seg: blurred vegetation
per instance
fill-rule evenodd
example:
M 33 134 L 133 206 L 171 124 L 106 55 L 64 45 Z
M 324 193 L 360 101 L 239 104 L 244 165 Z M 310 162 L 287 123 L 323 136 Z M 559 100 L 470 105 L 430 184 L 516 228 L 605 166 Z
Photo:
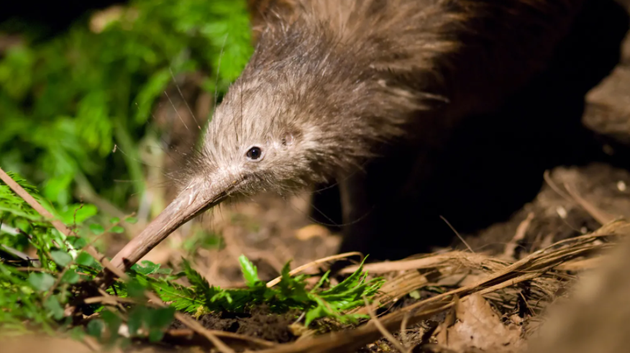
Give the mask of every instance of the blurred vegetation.
M 178 73 L 197 71 L 203 75 L 203 90 L 221 95 L 242 70 L 252 51 L 249 19 L 245 0 L 189 0 L 167 1 L 134 0 L 97 21 L 87 17 L 72 24 L 68 30 L 51 38 L 41 36 L 37 29 L 21 27 L 14 22 L 0 24 L 0 34 L 19 31 L 23 41 L 0 54 L 0 167 L 17 172 L 39 187 L 44 197 L 60 208 L 68 210 L 74 200 L 74 192 L 78 186 L 94 190 L 103 198 L 124 209 L 135 204 L 131 199 L 140 197 L 145 189 L 145 171 L 139 157 L 138 146 L 147 135 L 160 133 L 151 121 L 151 113 L 157 100 Z M 129 180 L 133 182 L 119 183 L 115 180 Z M 119 152 L 113 153 L 115 145 Z

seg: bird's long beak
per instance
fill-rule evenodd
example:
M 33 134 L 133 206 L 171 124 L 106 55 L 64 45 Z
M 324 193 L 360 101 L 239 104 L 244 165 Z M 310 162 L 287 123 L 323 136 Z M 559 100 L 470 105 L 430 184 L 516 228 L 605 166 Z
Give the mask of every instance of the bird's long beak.
M 121 269 L 127 270 L 180 226 L 204 211 L 218 204 L 225 199 L 235 183 L 227 186 L 222 183 L 197 182 L 192 184 L 185 189 L 138 235 L 134 238 L 121 250 L 116 254 L 111 263 Z

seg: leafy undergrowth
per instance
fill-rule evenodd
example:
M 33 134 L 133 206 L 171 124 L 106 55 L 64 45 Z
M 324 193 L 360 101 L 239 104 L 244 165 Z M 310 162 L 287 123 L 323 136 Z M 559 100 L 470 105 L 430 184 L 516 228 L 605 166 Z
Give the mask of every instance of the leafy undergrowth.
M 136 337 L 154 342 L 162 340 L 165 330 L 172 325 L 176 311 L 189 313 L 196 317 L 211 313 L 245 313 L 261 306 L 268 308 L 272 314 L 295 312 L 298 320 L 304 319 L 304 326 L 311 327 L 323 317 L 343 323 L 357 323 L 364 315 L 346 313 L 351 309 L 364 305 L 364 298 L 372 298 L 383 284 L 382 278 L 369 279 L 361 267 L 339 284 L 331 286 L 327 273 L 311 288 L 307 288 L 307 275 L 291 276 L 289 262 L 283 267 L 281 281 L 273 287 L 259 279 L 256 267 L 243 255 L 239 259 L 247 288 L 225 289 L 213 286 L 184 259 L 182 271 L 176 272 L 147 261 L 134 265 L 128 273 L 130 280 L 116 282 L 105 290 L 100 290 L 95 281 L 103 269 L 102 264 L 86 252 L 86 247 L 97 240 L 100 235 L 110 232 L 122 232 L 124 223 L 135 223 L 135 218 L 111 219 L 107 227 L 94 221 L 97 210 L 93 205 L 75 205 L 64 213 L 56 212 L 50 205 L 44 206 L 56 217 L 72 227 L 73 236 L 62 235 L 49 221 L 44 219 L 6 185 L 0 182 L 0 326 L 3 333 L 24 333 L 35 330 L 87 339 L 95 339 L 108 345 L 126 346 Z M 36 195 L 37 190 L 15 175 L 10 175 L 43 205 L 46 201 Z M 147 290 L 156 293 L 167 306 L 161 307 L 146 299 Z M 35 251 L 37 258 L 26 255 Z
M 253 51 L 250 34 L 249 14 L 245 0 L 187 0 L 169 1 L 131 0 L 100 13 L 86 14 L 72 23 L 68 30 L 52 35 L 39 25 L 30 25 L 18 19 L 0 22 L 0 37 L 11 32 L 22 39 L 15 45 L 3 46 L 0 50 L 0 110 L 3 114 L 0 133 L 0 164 L 7 168 L 19 172 L 38 185 L 43 195 L 61 205 L 69 205 L 79 190 L 86 198 L 92 188 L 101 197 L 120 207 L 132 206 L 148 186 L 142 166 L 142 147 L 167 133 L 152 117 L 156 106 L 172 83 L 194 73 L 199 79 L 197 86 L 206 93 L 220 98 L 239 75 Z M 116 183 L 120 179 L 132 179 L 130 183 Z M 200 122 L 206 121 L 208 116 L 198 116 Z M 10 17 L 13 11 L 4 11 Z

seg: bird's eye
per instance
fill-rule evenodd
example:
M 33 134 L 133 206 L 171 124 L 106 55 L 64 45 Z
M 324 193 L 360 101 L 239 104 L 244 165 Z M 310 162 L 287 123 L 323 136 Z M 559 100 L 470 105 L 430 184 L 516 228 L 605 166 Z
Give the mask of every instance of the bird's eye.
M 262 156 L 263 152 L 261 148 L 256 146 L 252 146 L 246 153 L 246 156 L 249 160 L 254 161 L 260 160 Z

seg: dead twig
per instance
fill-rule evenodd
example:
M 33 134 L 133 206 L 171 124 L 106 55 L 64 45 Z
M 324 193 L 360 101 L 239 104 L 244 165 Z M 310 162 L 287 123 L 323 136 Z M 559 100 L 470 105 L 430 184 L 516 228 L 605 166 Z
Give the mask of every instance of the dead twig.
M 410 313 L 406 313 L 402 320 L 400 328 L 401 342 L 404 347 L 408 347 L 409 345 L 409 339 L 407 335 L 407 327 L 410 315 L 408 314 Z
M 530 212 L 524 220 L 518 226 L 514 236 L 511 240 L 506 246 L 503 255 L 506 258 L 514 258 L 516 248 L 518 247 L 518 243 L 525 238 L 526 233 L 531 223 L 534 218 L 534 213 Z
M 318 265 L 324 263 L 354 256 L 358 256 L 363 257 L 363 254 L 359 252 L 350 252 L 346 253 L 330 256 L 313 261 L 304 265 L 298 267 L 289 272 L 290 275 L 293 276 L 307 269 Z M 282 277 L 280 276 L 270 281 L 266 284 L 269 288 L 274 286 L 280 282 Z
M 43 217 L 49 220 L 51 223 L 58 231 L 67 236 L 73 236 L 73 231 L 59 220 L 55 219 L 53 215 L 49 212 L 25 190 L 0 168 L 0 179 L 8 185 L 12 190 L 32 207 L 36 211 Z M 99 254 L 93 246 L 87 246 L 82 249 L 103 264 L 103 266 L 108 269 L 121 278 L 127 278 L 124 272 L 111 264 L 104 256 Z
M 550 172 L 549 170 L 546 170 L 543 175 L 543 177 L 545 181 L 551 188 L 553 190 L 559 195 L 563 198 L 568 201 L 574 201 L 571 197 L 558 187 L 551 177 Z
M 457 251 L 448 252 L 448 253 L 433 255 L 429 255 L 419 258 L 408 260 L 404 260 L 366 264 L 363 269 L 373 274 L 379 274 L 391 272 L 440 267 L 453 262 L 471 263 L 478 264 L 483 264 L 489 261 L 498 261 L 486 255 Z M 343 274 L 353 273 L 357 270 L 358 266 L 350 266 L 339 271 Z
M 459 233 L 450 223 L 446 218 L 440 215 L 440 217 L 454 233 L 467 248 L 471 253 L 476 253 Z
M 596 220 L 601 224 L 606 224 L 614 220 L 615 217 L 599 209 L 585 199 L 569 184 L 565 183 L 564 186 L 567 191 L 575 202 L 583 208 L 587 212 Z
M 371 321 L 386 339 L 397 348 L 401 353 L 406 353 L 410 351 L 404 347 L 381 323 L 375 313 L 371 305 L 368 301 L 364 295 L 363 299 L 368 312 L 371 318 Z
M 114 305 L 118 303 L 134 303 L 138 302 L 134 300 L 129 298 L 123 298 L 111 296 L 99 296 L 101 297 L 96 297 L 86 298 L 83 302 L 86 304 L 103 303 L 107 304 Z

